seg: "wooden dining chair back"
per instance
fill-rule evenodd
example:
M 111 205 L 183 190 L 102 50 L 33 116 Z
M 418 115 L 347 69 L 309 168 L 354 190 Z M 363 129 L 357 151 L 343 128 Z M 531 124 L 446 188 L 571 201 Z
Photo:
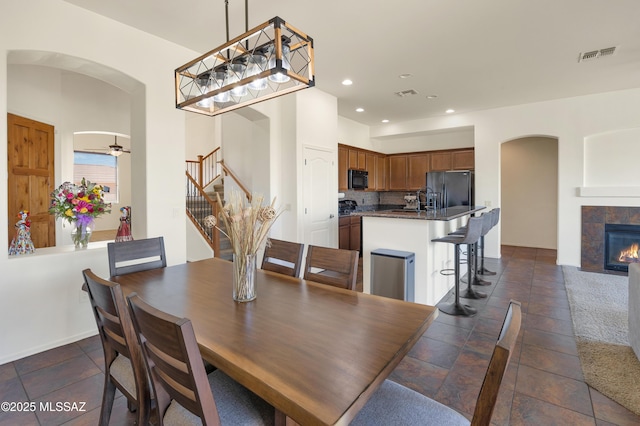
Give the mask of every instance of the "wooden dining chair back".
M 294 277 L 299 277 L 301 267 L 304 248 L 304 244 L 297 243 L 269 238 L 266 244 L 261 269 L 275 272 Z
M 356 251 L 309 245 L 307 254 L 304 275 L 304 279 L 318 282 L 352 290 L 355 290 L 356 286 L 357 274 L 359 255 L 358 251 Z
M 516 344 L 517 338 L 519 334 L 521 326 L 521 303 L 513 300 L 511 300 L 496 344 L 494 348 L 476 404 L 471 424 L 475 426 L 478 425 L 486 425 L 490 424 L 491 419 L 501 385 Z
M 108 243 L 107 247 L 108 253 L 110 276 L 116 276 L 136 272 L 159 268 L 167 266 L 163 236 L 146 239 Z
M 135 292 L 127 297 L 134 327 L 141 346 L 147 369 L 156 397 L 156 412 L 158 425 L 171 424 L 192 424 L 217 425 L 221 423 L 232 424 L 248 424 L 257 425 L 273 423 L 274 409 L 218 369 L 207 376 L 191 321 L 185 318 L 179 318 L 157 309 L 143 301 Z
M 83 270 L 84 284 L 83 288 L 87 291 L 100 336 L 104 353 L 105 370 L 104 375 L 105 379 L 100 419 L 100 425 L 108 425 L 111 414 L 116 388 L 120 390 L 127 399 L 130 410 L 138 409 L 138 424 L 147 424 L 150 410 L 150 388 L 142 355 L 125 300 L 120 285 L 100 278 L 89 269 Z
M 471 421 L 457 411 L 404 386 L 386 379 L 381 386 L 372 396 L 350 425 L 412 425 L 421 424 L 489 426 L 502 381 L 514 350 L 521 325 L 521 303 L 511 300 L 496 344 L 493 351 L 476 403 L 474 412 Z

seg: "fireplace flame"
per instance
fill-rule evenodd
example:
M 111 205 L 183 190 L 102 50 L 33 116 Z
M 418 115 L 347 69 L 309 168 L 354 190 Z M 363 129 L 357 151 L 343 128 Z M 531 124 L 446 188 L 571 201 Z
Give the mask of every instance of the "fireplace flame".
M 634 242 L 631 246 L 625 249 L 621 250 L 619 256 L 618 260 L 621 262 L 634 263 L 639 263 L 639 244 Z

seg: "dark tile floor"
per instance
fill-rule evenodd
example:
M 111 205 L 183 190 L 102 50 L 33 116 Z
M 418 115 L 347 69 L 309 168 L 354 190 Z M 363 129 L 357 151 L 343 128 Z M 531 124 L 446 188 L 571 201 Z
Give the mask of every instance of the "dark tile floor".
M 497 425 L 639 425 L 640 418 L 584 384 L 576 349 L 561 267 L 555 265 L 556 251 L 504 246 L 501 260 L 488 259 L 486 267 L 499 273 L 489 278 L 492 284 L 481 289 L 490 295 L 487 299 L 469 302 L 480 310 L 474 318 L 461 318 L 441 314 L 390 377 L 470 416 L 509 300 L 514 299 L 521 301 L 524 315 L 521 335 L 502 387 L 493 421 Z M 94 425 L 98 423 L 103 379 L 101 341 L 93 337 L 0 366 L 0 401 L 35 402 L 35 411 L 15 412 L 0 412 L 0 425 Z M 132 425 L 135 417 L 127 411 L 125 399 L 121 396 L 116 399 L 111 425 Z M 75 407 L 56 407 L 57 402 L 77 403 Z

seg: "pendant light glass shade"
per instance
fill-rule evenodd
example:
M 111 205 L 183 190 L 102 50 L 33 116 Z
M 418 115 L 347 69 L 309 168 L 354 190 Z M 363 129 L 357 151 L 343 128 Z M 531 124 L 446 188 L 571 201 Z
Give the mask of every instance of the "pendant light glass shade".
M 247 67 L 244 63 L 239 62 L 231 64 L 229 77 L 226 84 L 233 84 L 238 82 L 244 79 Z M 237 97 L 241 97 L 247 95 L 247 85 L 240 85 L 231 89 L 231 95 Z
M 300 31 L 292 27 L 279 17 L 274 18 L 176 69 L 175 74 L 176 108 L 212 116 L 316 85 L 315 84 L 314 67 L 313 39 Z
M 290 47 L 286 44 L 282 43 L 282 51 L 281 66 L 282 67 L 278 68 L 278 64 L 277 59 L 274 53 L 269 60 L 269 69 L 278 69 L 275 73 L 273 73 L 269 76 L 269 80 L 276 83 L 287 83 L 290 79 L 287 73 L 291 66 L 289 61 L 290 57 Z
M 247 71 L 247 76 L 252 77 L 258 75 L 263 71 L 267 69 L 267 59 L 265 55 L 261 54 L 255 54 L 250 56 L 248 60 Z M 268 84 L 266 78 L 257 78 L 247 85 L 249 88 L 255 90 L 262 90 L 266 89 Z

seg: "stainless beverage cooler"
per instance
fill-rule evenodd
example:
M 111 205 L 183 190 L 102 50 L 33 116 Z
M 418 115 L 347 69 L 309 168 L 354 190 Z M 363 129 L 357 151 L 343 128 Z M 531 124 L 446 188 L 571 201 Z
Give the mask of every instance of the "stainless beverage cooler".
M 386 249 L 378 249 L 371 252 L 371 294 L 373 294 L 406 301 L 414 302 L 415 272 L 415 253 L 409 252 Z

